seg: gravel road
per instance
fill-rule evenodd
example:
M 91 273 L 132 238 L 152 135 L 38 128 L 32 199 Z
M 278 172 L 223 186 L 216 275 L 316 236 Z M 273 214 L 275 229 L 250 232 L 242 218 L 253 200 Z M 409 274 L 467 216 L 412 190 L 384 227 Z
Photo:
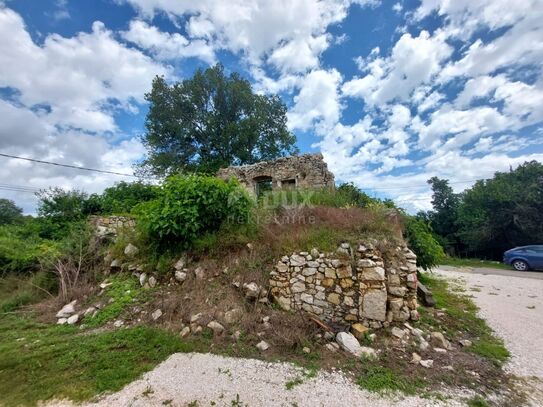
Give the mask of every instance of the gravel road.
M 506 365 L 506 369 L 512 373 L 521 376 L 535 376 L 543 380 L 543 280 L 521 277 L 490 274 L 473 274 L 467 269 L 456 269 L 449 267 L 435 271 L 440 275 L 444 276 L 449 279 L 459 279 L 465 283 L 469 294 L 473 296 L 476 303 L 480 309 L 480 313 L 499 336 L 504 339 L 506 346 L 512 354 L 510 362 Z
M 303 379 L 302 371 L 288 363 L 270 363 L 252 359 L 240 359 L 195 353 L 193 354 L 174 354 L 159 366 L 119 392 L 106 397 L 88 406 L 98 407 L 123 406 L 142 407 L 171 405 L 176 406 L 196 405 L 201 406 L 303 406 L 312 407 L 323 406 L 412 407 L 435 406 L 464 406 L 465 404 L 450 400 L 443 402 L 415 397 L 397 398 L 393 399 L 376 395 L 362 390 L 340 373 L 320 373 L 312 379 Z M 287 391 L 286 382 L 300 377 L 304 382 Z M 70 406 L 70 403 L 54 402 L 47 406 Z M 199 404 L 190 404 L 196 400 Z

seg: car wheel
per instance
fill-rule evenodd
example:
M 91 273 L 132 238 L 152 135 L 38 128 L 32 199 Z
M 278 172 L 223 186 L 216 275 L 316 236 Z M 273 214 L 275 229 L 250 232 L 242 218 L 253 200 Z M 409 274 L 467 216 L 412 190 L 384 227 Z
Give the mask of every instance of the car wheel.
M 521 260 L 514 260 L 512 264 L 513 268 L 518 271 L 527 271 L 529 267 L 528 268 L 528 264 L 525 261 Z

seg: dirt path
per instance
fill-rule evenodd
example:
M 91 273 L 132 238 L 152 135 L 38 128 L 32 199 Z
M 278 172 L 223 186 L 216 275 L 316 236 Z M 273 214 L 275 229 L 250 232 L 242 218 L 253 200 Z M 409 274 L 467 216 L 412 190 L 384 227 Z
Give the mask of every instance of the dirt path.
M 510 362 L 506 365 L 506 369 L 515 375 L 524 376 L 535 376 L 543 380 L 543 280 L 539 280 L 491 274 L 473 274 L 466 270 L 448 268 L 435 271 L 449 279 L 459 279 L 466 284 L 466 288 L 479 307 L 481 316 L 485 318 L 498 335 L 504 339 L 506 346 L 512 354 Z

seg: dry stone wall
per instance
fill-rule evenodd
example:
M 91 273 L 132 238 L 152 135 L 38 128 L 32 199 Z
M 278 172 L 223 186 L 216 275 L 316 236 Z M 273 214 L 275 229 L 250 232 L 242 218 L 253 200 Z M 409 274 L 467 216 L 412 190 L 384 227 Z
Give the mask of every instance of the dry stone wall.
M 95 229 L 97 235 L 101 236 L 105 236 L 109 235 L 113 236 L 117 236 L 118 232 L 124 229 L 133 229 L 136 224 L 134 219 L 130 217 L 124 216 L 91 216 L 89 220 L 91 224 Z
M 328 169 L 321 154 L 304 154 L 304 155 L 285 157 L 272 161 L 265 161 L 250 165 L 224 168 L 218 171 L 217 176 L 222 179 L 227 180 L 233 177 L 239 180 L 242 185 L 244 185 L 249 192 L 254 195 L 258 193 L 258 184 L 262 182 L 271 182 L 272 189 L 295 188 L 317 188 L 334 187 L 334 176 Z
M 371 242 L 360 243 L 354 250 L 348 243 L 343 243 L 336 253 L 324 253 L 314 249 L 310 252 L 299 252 L 282 258 L 276 265 L 270 276 L 271 292 L 277 303 L 285 310 L 303 310 L 329 323 L 343 325 L 359 322 L 368 327 L 379 328 L 392 322 L 402 322 L 412 319 L 418 319 L 416 294 L 417 294 L 416 256 L 405 246 L 400 246 L 383 253 Z

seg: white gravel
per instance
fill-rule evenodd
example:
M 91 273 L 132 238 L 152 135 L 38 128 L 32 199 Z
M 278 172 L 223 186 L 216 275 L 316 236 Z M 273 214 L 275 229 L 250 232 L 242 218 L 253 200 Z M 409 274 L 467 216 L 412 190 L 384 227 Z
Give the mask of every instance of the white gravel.
M 518 376 L 534 376 L 543 379 L 543 280 L 507 276 L 472 274 L 465 272 L 448 270 L 436 270 L 437 273 L 450 279 L 459 279 L 466 284 L 467 293 L 473 296 L 475 302 L 480 309 L 480 315 L 485 318 L 494 331 L 503 339 L 512 356 L 505 369 Z
M 174 354 L 152 371 L 144 375 L 142 379 L 133 382 L 117 393 L 107 396 L 88 406 L 130 406 L 135 407 L 164 406 L 166 402 L 173 406 L 185 406 L 197 400 L 199 406 L 230 406 L 234 405 L 245 406 L 354 406 L 388 407 L 393 406 L 412 407 L 435 406 L 462 406 L 466 404 L 450 400 L 443 402 L 415 397 L 395 398 L 381 397 L 375 394 L 362 390 L 340 373 L 320 373 L 312 379 L 304 379 L 301 369 L 286 363 L 270 363 L 252 359 L 241 359 L 194 353 L 192 354 Z M 286 390 L 286 382 L 299 377 L 304 381 L 290 390 Z M 69 406 L 71 403 L 53 402 L 48 406 Z

